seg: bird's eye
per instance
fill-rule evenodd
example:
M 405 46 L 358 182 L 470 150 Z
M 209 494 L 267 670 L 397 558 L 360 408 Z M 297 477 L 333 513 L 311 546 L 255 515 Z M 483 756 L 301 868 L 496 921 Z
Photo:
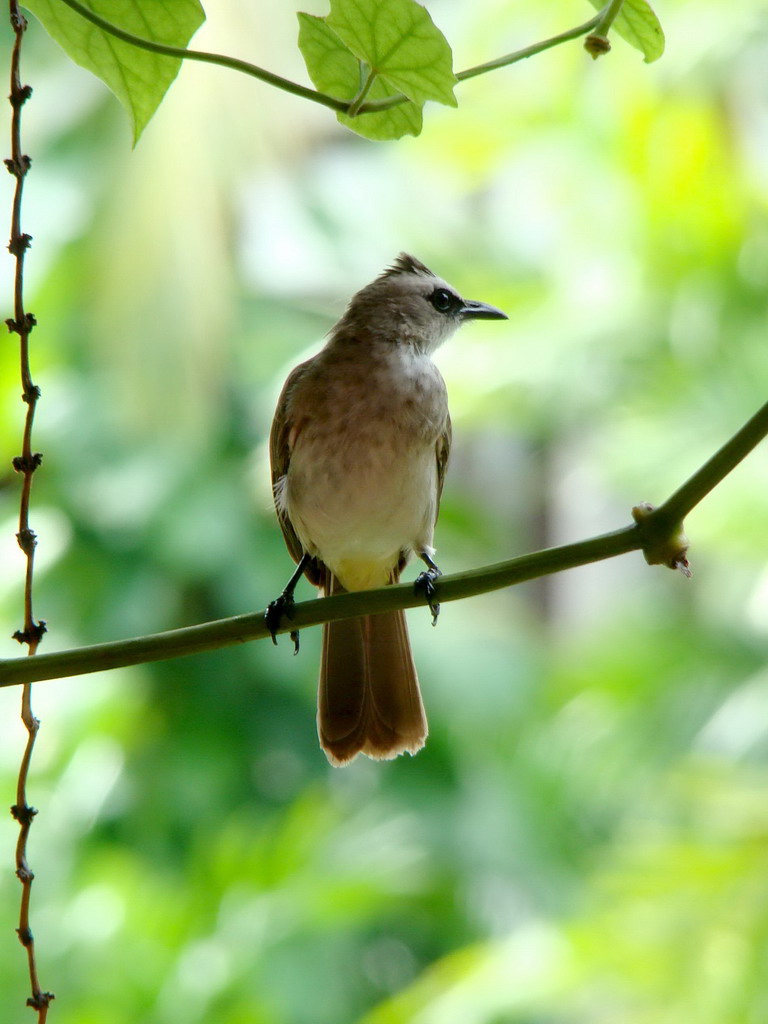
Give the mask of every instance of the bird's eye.
M 435 309 L 439 312 L 444 313 L 448 312 L 454 306 L 454 297 L 451 292 L 445 289 L 437 289 L 430 295 L 430 300 Z

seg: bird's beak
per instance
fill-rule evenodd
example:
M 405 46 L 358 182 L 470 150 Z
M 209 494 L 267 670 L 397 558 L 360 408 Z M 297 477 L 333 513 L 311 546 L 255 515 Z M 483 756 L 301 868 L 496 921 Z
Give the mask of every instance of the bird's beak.
M 470 300 L 464 300 L 459 312 L 460 317 L 464 320 L 475 319 L 482 319 L 497 320 L 508 319 L 507 315 L 496 307 L 482 302 Z

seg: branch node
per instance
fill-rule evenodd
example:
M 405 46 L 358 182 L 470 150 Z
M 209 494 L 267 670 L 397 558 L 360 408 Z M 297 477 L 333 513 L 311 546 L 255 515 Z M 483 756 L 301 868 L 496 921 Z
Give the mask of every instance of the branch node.
M 32 160 L 28 155 L 22 154 L 17 157 L 5 158 L 4 163 L 9 173 L 18 179 L 23 178 L 29 170 L 31 166 Z
M 18 544 L 25 555 L 30 556 L 34 552 L 37 542 L 37 534 L 28 526 L 24 526 L 16 535 Z
M 36 808 L 27 804 L 21 805 L 15 804 L 10 807 L 11 816 L 21 825 L 30 825 L 38 812 Z M 31 875 L 27 868 L 27 874 Z
M 642 530 L 643 538 L 642 552 L 648 565 L 664 565 L 674 570 L 678 570 L 689 579 L 692 575 L 687 557 L 689 542 L 684 532 L 682 521 L 669 524 L 665 517 L 659 518 L 659 511 L 653 505 L 644 502 L 632 508 L 632 515 L 635 522 Z
M 31 474 L 41 465 L 43 457 L 41 452 L 36 452 L 27 457 L 23 455 L 15 456 L 12 460 L 12 465 L 15 471 L 24 474 Z
M 28 85 L 23 85 L 25 86 L 13 87 L 10 95 L 9 100 L 13 108 L 16 109 L 20 108 L 32 95 L 33 91 L 32 87 Z
M 7 318 L 5 322 L 10 333 L 16 333 L 20 335 L 24 334 L 28 335 L 38 323 L 33 313 L 25 313 L 21 321 L 11 318 Z M 10 249 L 13 242 L 10 242 L 8 248 Z M 28 239 L 31 239 L 31 236 L 24 236 Z
M 596 34 L 589 34 L 584 41 L 584 48 L 589 55 L 595 60 L 601 56 L 607 54 L 611 49 L 611 42 L 604 36 Z
M 18 258 L 22 256 L 31 245 L 32 238 L 31 234 L 23 233 L 10 239 L 7 249 L 12 255 Z
M 17 928 L 16 931 L 19 939 L 23 946 L 28 947 L 32 945 L 34 941 L 34 936 L 29 926 Z M 28 999 L 27 1005 L 29 1005 L 29 1001 Z
M 27 998 L 26 1005 L 38 1011 L 49 1008 L 50 1002 L 55 999 L 54 993 L 48 992 L 37 992 L 34 996 Z
M 32 404 L 40 398 L 41 392 L 40 388 L 36 385 L 31 385 L 22 395 L 22 401 L 28 404 Z
M 17 7 L 11 10 L 10 18 L 11 24 L 14 30 L 18 32 L 22 32 L 26 31 L 28 24 L 27 20 Z
M 12 639 L 14 639 L 20 644 L 39 644 L 43 636 L 47 631 L 47 626 L 46 621 L 41 619 L 38 623 L 34 623 L 28 628 L 15 631 L 12 635 Z

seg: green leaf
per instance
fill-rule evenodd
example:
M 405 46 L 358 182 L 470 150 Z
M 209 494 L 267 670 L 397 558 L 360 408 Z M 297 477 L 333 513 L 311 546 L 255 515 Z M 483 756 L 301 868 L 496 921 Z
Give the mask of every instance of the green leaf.
M 39 20 L 48 32 L 73 60 L 102 79 L 124 106 L 131 120 L 135 145 L 179 71 L 182 60 L 149 52 L 122 41 L 91 23 L 60 0 L 24 0 L 24 4 Z M 82 0 L 83 5 L 121 29 L 146 39 L 172 46 L 185 47 L 206 17 L 198 0 Z
M 417 103 L 433 100 L 451 106 L 458 105 L 452 90 L 457 81 L 452 70 L 452 51 L 446 39 L 435 25 L 426 9 L 414 0 L 331 0 L 331 11 L 326 23 L 361 61 L 366 63 L 379 77 Z
M 324 18 L 299 12 L 299 46 L 304 57 L 312 82 L 318 90 L 342 99 L 352 101 L 359 93 L 365 72 L 361 68 L 361 62 L 329 26 Z M 407 134 L 418 135 L 422 128 L 422 106 L 409 101 L 384 111 L 350 117 L 341 113 L 337 114 L 339 121 L 364 137 L 376 140 L 393 140 Z M 366 99 L 379 99 L 398 94 L 400 90 L 390 86 L 381 78 L 376 78 Z
M 657 16 L 647 0 L 624 0 L 621 10 L 613 25 L 618 34 L 634 47 L 642 52 L 646 63 L 654 62 L 662 56 L 665 46 L 665 39 L 663 30 Z M 590 0 L 591 5 L 600 11 L 605 5 L 604 0 Z

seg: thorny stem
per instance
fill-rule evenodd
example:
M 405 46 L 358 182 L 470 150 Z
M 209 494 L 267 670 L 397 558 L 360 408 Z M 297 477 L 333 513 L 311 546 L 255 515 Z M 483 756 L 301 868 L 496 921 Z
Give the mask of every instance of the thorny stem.
M 16 182 L 12 210 L 11 235 L 8 247 L 15 260 L 14 299 L 14 316 L 6 321 L 9 330 L 20 337 L 22 398 L 26 405 L 21 454 L 13 459 L 13 468 L 23 476 L 20 503 L 18 542 L 26 558 L 23 629 L 14 634 L 15 639 L 28 645 L 28 655 L 34 655 L 45 631 L 45 623 L 34 619 L 32 601 L 34 555 L 37 539 L 29 524 L 29 507 L 33 475 L 41 460 L 41 455 L 32 451 L 32 431 L 39 390 L 32 380 L 29 362 L 29 337 L 36 319 L 24 309 L 23 287 L 24 257 L 32 238 L 21 231 L 21 213 L 24 181 L 31 162 L 21 149 L 21 111 L 32 90 L 27 86 L 21 86 L 20 59 L 22 43 L 27 24 L 15 0 L 9 0 L 10 19 L 15 38 L 11 59 L 11 157 L 4 162 Z M 26 1003 L 37 1012 L 39 1024 L 44 1024 L 53 994 L 42 990 L 39 982 L 34 940 L 30 925 L 30 905 L 33 874 L 27 860 L 27 840 L 36 810 L 27 803 L 27 780 L 39 723 L 32 710 L 30 682 L 25 681 L 22 692 L 21 717 L 29 735 L 18 774 L 16 801 L 10 811 L 20 827 L 16 850 L 16 872 L 22 886 L 18 936 L 27 953 L 32 994 Z
M 435 584 L 435 601 L 447 603 L 638 550 L 651 555 L 680 533 L 683 518 L 768 435 L 768 402 L 730 440 L 655 511 L 646 505 L 643 516 L 633 525 L 583 541 L 540 551 L 460 574 L 444 575 Z M 61 678 L 198 653 L 271 636 L 261 611 L 180 629 L 51 654 L 38 655 L 35 659 L 0 659 L 0 688 L 45 679 Z M 411 584 L 405 583 L 376 590 L 343 594 L 294 605 L 291 619 L 280 624 L 279 633 L 351 617 L 419 606 L 424 603 Z
M 287 92 L 350 116 L 383 111 L 410 101 L 407 96 L 400 94 L 383 99 L 363 102 L 367 91 L 352 100 L 343 100 L 293 82 L 248 62 L 224 55 L 166 45 L 137 36 L 118 27 L 94 12 L 77 0 L 63 0 L 69 7 L 104 31 L 133 46 L 173 58 L 193 60 L 226 67 L 249 75 Z M 610 0 L 602 10 L 590 20 L 574 28 L 491 61 L 459 72 L 455 77 L 462 81 L 508 66 L 558 45 L 588 34 L 602 21 L 609 17 L 610 10 L 617 5 L 617 0 Z M 615 12 L 607 23 L 613 23 Z M 619 8 L 623 0 L 618 0 Z

